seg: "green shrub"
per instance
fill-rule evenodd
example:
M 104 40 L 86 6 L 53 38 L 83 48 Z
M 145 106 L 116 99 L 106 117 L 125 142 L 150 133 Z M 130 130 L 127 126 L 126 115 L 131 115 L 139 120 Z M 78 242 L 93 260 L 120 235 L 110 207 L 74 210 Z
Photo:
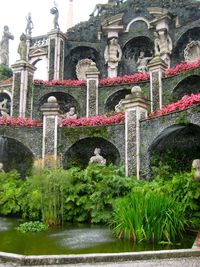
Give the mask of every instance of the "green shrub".
M 114 229 L 113 231 L 115 235 L 120 238 L 126 238 L 139 242 L 143 240 L 148 240 L 165 241 L 169 243 L 175 240 L 176 237 L 181 235 L 185 228 L 186 222 L 184 215 L 183 209 L 180 203 L 178 203 L 171 197 L 155 191 L 149 191 L 147 194 L 142 188 L 138 188 L 129 195 L 121 199 L 117 200 L 114 209 L 114 220 L 113 225 Z
M 45 224 L 38 221 L 29 221 L 31 222 L 26 222 L 22 224 L 20 224 L 17 228 L 18 231 L 22 233 L 33 232 L 39 232 L 44 231 L 48 229 L 48 226 Z

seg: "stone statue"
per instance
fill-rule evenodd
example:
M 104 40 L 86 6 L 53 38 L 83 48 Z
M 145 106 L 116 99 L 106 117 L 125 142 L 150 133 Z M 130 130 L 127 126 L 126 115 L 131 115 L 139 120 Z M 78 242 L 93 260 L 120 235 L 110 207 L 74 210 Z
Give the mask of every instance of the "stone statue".
M 118 43 L 118 42 L 117 38 L 114 38 L 110 39 L 108 44 L 106 47 L 104 54 L 105 62 L 108 66 L 108 77 L 116 77 L 117 75 L 118 64 L 121 60 L 122 56 L 122 51 L 120 46 Z
M 0 162 L 0 172 L 4 172 L 3 173 L 5 172 L 3 168 L 4 167 L 2 162 Z
M 101 15 L 103 12 L 104 11 L 108 10 L 112 8 L 116 5 L 118 5 L 122 3 L 123 3 L 124 0 L 108 0 L 108 3 L 106 4 L 97 4 L 94 9 L 92 13 L 91 12 L 90 16 L 94 16 L 95 12 L 97 12 L 97 16 Z
M 154 44 L 155 56 L 160 56 L 168 65 L 169 66 L 170 57 L 168 56 L 171 54 L 172 50 L 172 42 L 170 37 L 166 29 L 161 29 L 156 32 L 154 32 L 155 40 L 154 39 Z
M 26 35 L 27 35 L 31 36 L 32 32 L 33 27 L 34 28 L 31 16 L 31 12 L 30 14 L 29 12 L 27 18 L 26 16 L 27 24 L 25 31 Z
M 101 151 L 101 149 L 99 148 L 95 148 L 94 153 L 95 156 L 92 156 L 90 159 L 89 164 L 94 163 L 96 163 L 103 166 L 106 165 L 106 159 L 105 159 L 100 155 Z
M 77 119 L 77 116 L 75 107 L 71 107 L 69 111 L 69 112 L 66 113 L 66 117 L 69 118 L 73 118 Z
M 54 1 L 55 6 L 52 8 L 51 8 L 50 12 L 53 16 L 54 14 L 53 26 L 54 24 L 54 29 L 58 29 L 59 30 L 60 29 L 58 21 L 59 16 L 59 12 L 57 7 Z
M 23 32 L 20 37 L 20 42 L 18 48 L 18 52 L 20 56 L 20 60 L 25 60 L 26 62 L 27 58 L 27 49 L 26 36 Z
M 195 170 L 195 178 L 194 176 L 195 180 L 200 181 L 200 159 L 196 159 L 194 160 L 193 160 L 192 164 L 192 168 L 196 169 Z
M 148 71 L 148 67 L 147 66 L 148 62 L 153 58 L 151 57 L 147 57 L 143 56 L 146 54 L 142 51 L 141 51 L 137 61 L 137 66 L 138 64 L 137 68 L 138 72 L 140 72 L 144 73 Z
M 90 59 L 87 58 L 79 60 L 76 66 L 76 75 L 79 81 L 80 80 L 86 80 L 86 73 L 91 65 L 92 62 L 94 62 Z
M 4 98 L 6 99 L 2 99 L 4 100 L 0 102 L 0 117 L 9 117 L 7 105 L 8 99 Z
M 4 30 L 2 38 L 0 44 L 0 63 L 6 66 L 9 66 L 9 40 L 14 40 L 14 36 L 9 32 L 9 28 L 8 26 L 4 26 Z

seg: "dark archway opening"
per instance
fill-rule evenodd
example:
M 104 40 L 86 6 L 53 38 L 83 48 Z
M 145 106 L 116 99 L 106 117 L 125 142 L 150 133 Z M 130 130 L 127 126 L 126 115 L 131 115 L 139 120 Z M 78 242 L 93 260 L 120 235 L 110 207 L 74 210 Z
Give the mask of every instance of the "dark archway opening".
M 67 79 L 71 79 L 75 80 L 77 79 L 76 70 L 76 66 L 79 60 L 84 59 L 90 59 L 96 63 L 98 68 L 99 68 L 99 58 L 98 54 L 96 50 L 90 47 L 80 46 L 81 47 L 74 48 L 70 53 L 65 59 L 64 68 L 64 78 Z
M 153 55 L 154 47 L 153 43 L 150 39 L 150 38 L 144 36 L 140 36 L 132 39 L 126 44 L 123 50 L 123 56 L 121 64 L 122 74 L 131 74 L 137 72 L 137 61 L 139 57 L 140 53 L 140 52 L 144 52 L 144 56 L 146 57 L 150 57 Z
M 100 148 L 101 150 L 101 154 L 106 160 L 106 164 L 108 165 L 112 163 L 113 164 L 118 165 L 120 162 L 120 156 L 119 152 L 115 146 L 113 144 L 106 140 L 102 138 L 96 137 L 92 137 L 94 138 L 85 138 L 77 142 L 69 148 L 64 157 L 64 167 L 67 168 L 74 167 L 72 166 L 77 166 L 82 168 L 86 168 L 88 165 L 89 161 L 92 156 L 94 156 L 94 152 L 95 148 Z
M 40 111 L 41 106 L 45 103 L 46 103 L 49 97 L 52 96 L 56 97 L 57 100 L 63 113 L 64 114 L 68 112 L 71 107 L 75 107 L 77 115 L 78 114 L 80 114 L 80 107 L 78 103 L 73 96 L 70 95 L 66 93 L 60 92 L 52 92 L 50 93 L 45 95 L 41 98 L 39 102 L 39 106 L 38 111 Z
M 152 170 L 152 174 L 156 174 L 153 172 L 158 168 L 164 168 L 164 166 L 167 166 L 169 171 L 173 172 L 171 173 L 186 171 L 190 171 L 191 169 L 193 159 L 200 159 L 200 127 L 196 125 L 188 123 L 190 124 L 184 125 L 185 124 L 174 125 L 165 129 L 153 142 L 149 149 L 151 170 Z
M 177 43 L 177 44 L 173 51 L 172 56 L 172 65 L 175 65 L 179 63 L 184 60 L 184 50 L 186 47 L 191 41 L 195 41 L 200 40 L 200 29 L 199 27 L 195 27 L 195 28 L 190 29 L 187 31 L 182 35 Z
M 189 77 L 188 77 L 181 81 L 174 89 L 172 94 L 172 98 L 174 102 L 179 100 L 185 95 L 191 95 L 192 93 L 195 94 L 200 92 L 200 76 L 196 75 L 194 75 Z
M 119 102 L 120 100 L 125 98 L 125 96 L 131 93 L 131 90 L 129 89 L 124 89 L 119 91 L 118 91 L 110 96 L 107 100 L 105 106 L 105 110 L 106 112 L 110 112 L 115 111 L 115 107 Z
M 21 143 L 14 139 L 3 136 L 0 136 L 0 162 L 2 162 L 4 166 L 4 171 L 8 172 L 12 170 L 12 169 L 16 169 L 21 175 L 22 179 L 23 178 L 30 174 L 33 165 L 34 159 L 34 157 L 31 151 L 25 146 Z

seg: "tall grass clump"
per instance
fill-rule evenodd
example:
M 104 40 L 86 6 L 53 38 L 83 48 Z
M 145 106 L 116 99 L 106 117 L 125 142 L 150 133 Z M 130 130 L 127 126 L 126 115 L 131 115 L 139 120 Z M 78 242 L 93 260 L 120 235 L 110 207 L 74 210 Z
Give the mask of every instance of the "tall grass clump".
M 142 188 L 138 188 L 132 191 L 129 195 L 116 201 L 114 208 L 114 214 L 113 231 L 115 235 L 120 238 L 124 238 L 132 240 L 136 242 L 144 241 L 164 241 L 170 243 L 175 241 L 176 237 L 181 236 L 181 234 L 184 230 L 186 225 L 186 221 L 182 207 L 180 203 L 178 203 L 171 197 L 155 191 L 149 191 L 147 194 Z

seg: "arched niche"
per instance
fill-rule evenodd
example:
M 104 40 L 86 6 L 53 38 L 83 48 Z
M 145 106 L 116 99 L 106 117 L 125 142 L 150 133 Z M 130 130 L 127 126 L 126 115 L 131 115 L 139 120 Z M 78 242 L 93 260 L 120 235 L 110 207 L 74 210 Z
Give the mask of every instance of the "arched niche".
M 71 50 L 68 56 L 66 58 L 65 56 L 64 71 L 64 79 L 77 79 L 76 72 L 76 65 L 77 65 L 79 60 L 86 59 L 90 59 L 96 63 L 98 68 L 99 57 L 97 51 L 93 48 L 85 46 L 80 46 Z
M 192 93 L 195 94 L 200 92 L 200 76 L 196 75 L 192 75 L 184 79 L 180 82 L 178 84 L 174 89 L 172 93 L 172 97 L 173 101 L 176 101 L 180 99 L 185 95 L 191 95 Z
M 139 57 L 141 51 L 145 53 L 145 57 L 151 57 L 153 54 L 154 46 L 153 41 L 149 38 L 145 36 L 140 36 L 132 39 L 126 43 L 123 49 L 123 55 L 121 65 L 121 72 L 124 74 L 131 74 L 137 72 L 137 61 Z
M 119 102 L 121 100 L 125 98 L 125 96 L 131 93 L 131 90 L 129 89 L 122 89 L 124 90 L 120 90 L 109 96 L 107 100 L 106 101 L 105 106 L 105 110 L 106 112 L 110 112 L 115 111 L 115 107 Z
M 200 27 L 195 27 L 193 28 L 188 30 L 184 33 L 182 35 L 176 43 L 172 53 L 172 64 L 174 65 L 178 63 L 179 63 L 184 60 L 184 51 L 188 44 L 192 42 L 190 41 L 196 41 L 200 40 Z
M 4 136 L 0 136 L 0 162 L 2 162 L 4 166 L 4 171 L 8 172 L 12 170 L 12 169 L 16 169 L 21 175 L 21 177 L 26 177 L 26 175 L 30 174 L 33 165 L 34 157 L 32 151 L 23 144 L 15 139 Z
M 69 94 L 62 92 L 52 92 L 45 95 L 40 99 L 39 104 L 38 111 L 40 111 L 40 107 L 45 103 L 47 103 L 48 98 L 51 96 L 57 97 L 56 98 L 57 100 L 63 113 L 64 114 L 68 112 L 71 107 L 75 107 L 76 111 L 76 112 L 79 116 L 80 112 L 80 106 L 76 99 L 72 96 Z M 42 114 L 41 115 L 42 117 Z
M 89 138 L 85 138 L 78 141 L 70 147 L 67 151 L 64 156 L 64 166 L 65 168 L 69 168 L 74 166 L 78 166 L 82 168 L 86 168 L 88 164 L 90 159 L 94 154 L 95 147 L 96 148 L 100 148 L 101 150 L 101 154 L 106 160 L 107 165 L 111 163 L 116 164 L 116 165 L 120 163 L 120 155 L 118 150 L 112 143 L 108 141 L 103 138 L 95 137 L 87 137 Z
M 4 101 L 6 99 L 7 100 L 6 107 L 7 111 L 6 111 L 10 116 L 11 110 L 11 94 L 7 92 L 3 91 L 0 91 L 0 102 Z
M 154 170 L 154 167 L 164 166 L 168 165 L 172 172 L 189 171 L 191 170 L 192 162 L 195 159 L 200 159 L 200 126 L 193 124 L 189 123 L 187 124 L 181 124 L 173 125 L 167 128 L 160 133 L 154 140 L 148 150 L 150 158 L 150 162 L 151 170 Z

